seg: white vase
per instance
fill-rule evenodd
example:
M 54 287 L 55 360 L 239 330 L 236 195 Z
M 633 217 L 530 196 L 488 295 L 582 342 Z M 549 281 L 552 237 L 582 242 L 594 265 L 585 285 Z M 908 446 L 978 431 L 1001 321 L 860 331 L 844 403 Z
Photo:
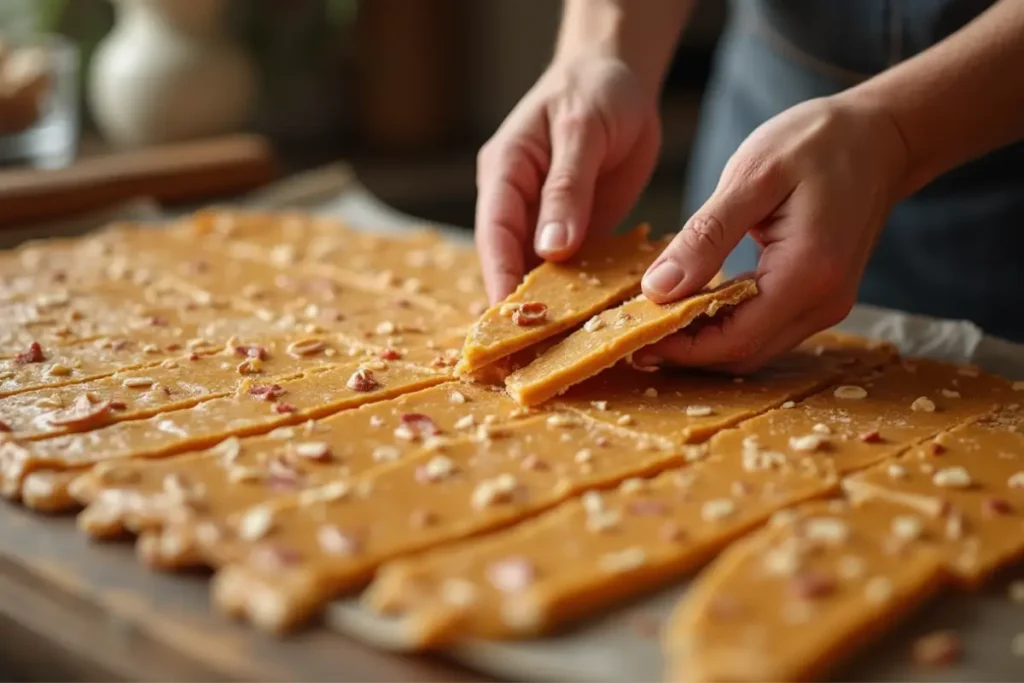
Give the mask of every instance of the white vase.
M 114 0 L 117 12 L 116 26 L 97 48 L 91 67 L 88 95 L 93 118 L 108 141 L 120 146 L 141 146 L 208 136 L 235 131 L 244 126 L 250 116 L 256 93 L 255 71 L 245 51 L 228 36 L 223 24 L 225 0 Z

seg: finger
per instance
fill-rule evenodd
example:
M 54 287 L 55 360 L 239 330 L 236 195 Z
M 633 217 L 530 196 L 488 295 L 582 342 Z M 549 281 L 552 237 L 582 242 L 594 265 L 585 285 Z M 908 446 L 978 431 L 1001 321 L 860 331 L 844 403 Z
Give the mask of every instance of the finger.
M 703 326 L 696 334 L 679 333 L 651 346 L 641 356 L 655 356 L 671 363 L 686 366 L 734 366 L 754 358 L 761 358 L 811 307 L 810 301 L 815 292 L 809 290 L 803 273 L 811 248 L 779 241 L 766 248 L 762 256 L 757 277 L 759 293 L 754 298 L 739 305 L 718 325 Z
M 660 124 L 657 119 L 653 118 L 644 128 L 629 154 L 616 166 L 600 173 L 596 184 L 588 236 L 609 234 L 626 219 L 652 176 L 659 153 L 661 138 Z
M 804 316 L 789 325 L 755 354 L 741 361 L 734 363 L 728 363 L 714 368 L 720 371 L 737 375 L 746 375 L 757 371 L 775 359 L 796 347 L 814 334 L 829 326 L 824 324 L 817 324 L 813 316 Z
M 789 190 L 781 174 L 768 164 L 755 165 L 751 162 L 735 161 L 728 165 L 715 192 L 692 217 L 645 274 L 642 283 L 644 294 L 655 302 L 666 303 L 692 294 L 705 286 L 720 269 L 725 259 L 745 234 L 771 216 L 787 197 Z
M 563 260 L 576 252 L 586 236 L 592 213 L 595 186 L 605 153 L 605 142 L 600 130 L 601 123 L 595 117 L 565 114 L 556 116 L 551 122 L 552 161 L 542 190 L 535 244 L 537 255 L 549 260 Z
M 488 297 L 492 303 L 499 301 L 512 292 L 522 279 L 526 267 L 525 246 L 530 240 L 530 232 L 533 226 L 531 206 L 539 196 L 544 161 L 542 152 L 535 150 L 531 153 L 519 145 L 512 145 L 482 155 L 478 170 L 478 192 L 475 220 L 475 235 Z

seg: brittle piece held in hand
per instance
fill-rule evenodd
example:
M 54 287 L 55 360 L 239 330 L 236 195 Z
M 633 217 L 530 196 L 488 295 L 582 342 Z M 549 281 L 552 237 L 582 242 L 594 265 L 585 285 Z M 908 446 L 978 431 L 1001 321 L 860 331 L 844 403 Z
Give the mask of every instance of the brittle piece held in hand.
M 591 318 L 583 327 L 527 365 L 508 376 L 505 381 L 508 392 L 520 404 L 534 406 L 561 394 L 570 387 L 596 374 L 635 352 L 685 327 L 698 318 L 714 316 L 720 309 L 733 307 L 756 295 L 757 287 L 754 280 L 748 278 L 665 305 L 655 304 L 642 295 L 616 308 L 604 311 Z
M 564 414 L 553 414 L 494 429 L 483 428 L 475 438 L 437 444 L 417 458 L 409 458 L 353 481 L 350 495 L 338 500 L 318 501 L 314 495 L 288 505 L 253 508 L 238 521 L 236 542 L 220 542 L 205 549 L 213 565 L 228 565 L 216 579 L 216 600 L 226 611 L 243 613 L 264 629 L 284 629 L 299 623 L 336 594 L 364 585 L 378 565 L 392 558 L 518 522 L 556 504 L 584 488 L 611 484 L 629 476 L 648 474 L 680 461 L 679 453 L 667 444 Z M 282 565 L 264 562 L 267 555 L 282 552 L 292 559 Z M 264 516 L 271 518 L 263 529 Z
M 527 274 L 518 288 L 503 301 L 489 308 L 472 327 L 463 350 L 463 358 L 456 370 L 458 375 L 468 375 L 489 364 L 582 323 L 596 313 L 637 294 L 642 276 L 666 242 L 647 242 L 648 226 L 642 225 L 623 235 L 588 241 L 574 257 L 563 263 L 546 262 Z
M 945 581 L 941 558 L 927 543 L 910 543 L 900 552 L 891 552 L 886 533 L 905 510 L 883 503 L 853 507 L 841 501 L 807 503 L 783 523 L 766 528 L 734 544 L 697 579 L 675 610 L 663 636 L 663 647 L 669 666 L 667 680 L 691 683 L 710 683 L 716 681 L 802 681 L 823 678 L 838 664 L 936 592 Z

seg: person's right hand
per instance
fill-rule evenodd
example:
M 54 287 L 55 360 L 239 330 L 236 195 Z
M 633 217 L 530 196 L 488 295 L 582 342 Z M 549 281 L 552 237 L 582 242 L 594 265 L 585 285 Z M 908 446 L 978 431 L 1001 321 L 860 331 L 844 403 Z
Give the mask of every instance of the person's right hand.
M 661 134 L 656 92 L 648 91 L 626 63 L 612 57 L 591 54 L 552 64 L 479 152 L 477 170 L 476 240 L 490 301 L 500 301 L 515 289 L 527 269 L 540 259 L 559 261 L 574 255 L 587 235 L 610 231 L 626 217 L 652 173 L 660 145 Z

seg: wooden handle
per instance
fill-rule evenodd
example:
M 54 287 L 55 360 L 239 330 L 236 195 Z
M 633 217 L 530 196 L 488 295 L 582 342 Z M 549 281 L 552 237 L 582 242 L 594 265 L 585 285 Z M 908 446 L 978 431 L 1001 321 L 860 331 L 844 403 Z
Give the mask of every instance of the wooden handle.
M 149 197 L 169 203 L 206 199 L 246 191 L 277 178 L 277 165 L 268 142 L 259 136 L 239 135 L 86 158 L 67 168 L 49 171 L 21 170 L 0 172 L 0 227 L 49 219 L 100 209 L 137 197 Z

